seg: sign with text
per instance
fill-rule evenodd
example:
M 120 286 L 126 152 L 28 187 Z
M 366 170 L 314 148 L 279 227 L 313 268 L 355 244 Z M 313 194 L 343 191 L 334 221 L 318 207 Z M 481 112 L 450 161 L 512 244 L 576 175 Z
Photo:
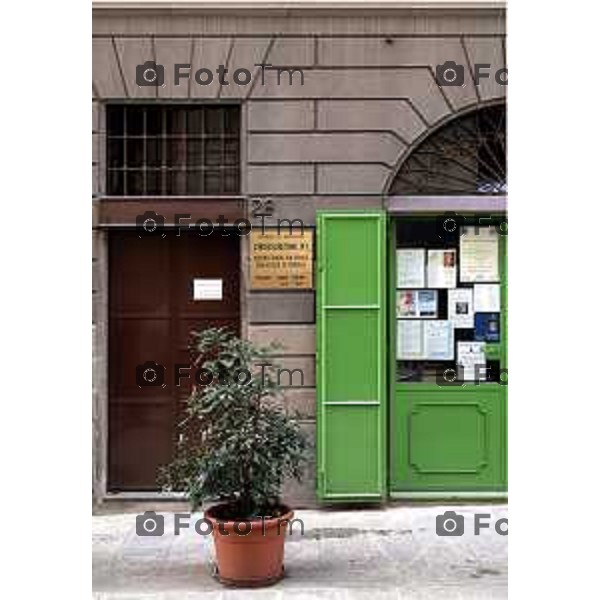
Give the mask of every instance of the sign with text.
M 200 300 L 223 300 L 223 283 L 222 279 L 213 279 L 195 278 L 193 281 L 193 300 L 197 301 Z
M 313 230 L 297 231 L 262 231 L 254 229 L 251 233 L 250 239 L 251 247 L 251 289 L 313 289 L 313 244 L 314 234 Z

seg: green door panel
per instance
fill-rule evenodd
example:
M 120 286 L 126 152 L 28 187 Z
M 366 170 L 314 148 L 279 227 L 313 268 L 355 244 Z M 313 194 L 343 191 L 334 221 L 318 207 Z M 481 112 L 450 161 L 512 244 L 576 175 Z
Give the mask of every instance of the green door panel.
M 320 357 L 328 400 L 373 400 L 379 397 L 379 379 L 376 375 L 381 363 L 381 342 L 379 330 L 379 311 L 372 309 L 339 309 L 329 308 L 327 312 L 327 321 L 323 333 L 324 348 L 330 348 Z
M 496 384 L 468 385 L 461 387 L 449 387 L 441 388 L 434 385 L 404 384 L 398 386 L 393 403 L 392 440 L 392 454 L 390 458 L 391 489 L 395 491 L 458 491 L 505 490 L 505 456 L 504 452 L 505 410 L 506 387 Z
M 318 495 L 321 500 L 380 500 L 386 495 L 386 401 L 387 369 L 385 340 L 386 322 L 386 213 L 371 210 L 362 212 L 354 211 L 317 212 L 317 254 L 318 270 L 317 293 L 317 429 Z
M 380 409 L 378 405 L 330 405 L 325 407 L 324 416 L 327 429 L 327 439 L 331 442 L 324 445 L 324 453 L 323 485 L 326 491 L 325 497 L 355 496 L 364 498 L 364 494 L 372 494 L 379 498 L 383 485 L 381 471 L 378 467 L 380 461 L 378 440 L 380 433 L 379 413 Z
M 322 215 L 321 223 L 325 223 L 326 233 L 319 236 L 319 242 L 321 265 L 326 275 L 321 280 L 324 286 L 321 290 L 329 305 L 374 305 L 380 303 L 382 276 L 381 258 L 385 250 L 385 231 L 381 230 L 379 219 L 384 219 L 384 215 L 365 215 L 349 214 L 343 215 L 330 213 Z

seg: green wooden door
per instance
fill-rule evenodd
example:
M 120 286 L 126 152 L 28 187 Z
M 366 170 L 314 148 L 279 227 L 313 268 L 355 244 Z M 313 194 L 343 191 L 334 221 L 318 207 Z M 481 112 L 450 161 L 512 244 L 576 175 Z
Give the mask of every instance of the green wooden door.
M 386 400 L 387 370 L 385 340 L 386 326 L 386 214 L 378 211 L 318 212 L 317 219 L 318 242 L 317 247 L 318 269 L 317 296 L 317 418 L 318 494 L 321 500 L 380 500 L 386 495 Z
M 389 484 L 391 497 L 468 496 L 476 494 L 501 495 L 507 491 L 507 378 L 503 375 L 500 383 L 466 383 L 461 386 L 441 386 L 433 382 L 406 382 L 393 384 L 390 402 L 390 469 Z M 507 239 L 504 235 L 499 238 L 499 264 L 501 307 L 501 343 L 487 345 L 486 358 L 498 361 L 501 369 L 505 373 L 508 366 L 507 359 Z M 396 324 L 394 315 L 389 312 L 390 326 L 391 372 L 395 373 Z M 397 244 L 391 235 L 389 273 L 391 301 L 393 297 L 396 268 L 393 251 Z

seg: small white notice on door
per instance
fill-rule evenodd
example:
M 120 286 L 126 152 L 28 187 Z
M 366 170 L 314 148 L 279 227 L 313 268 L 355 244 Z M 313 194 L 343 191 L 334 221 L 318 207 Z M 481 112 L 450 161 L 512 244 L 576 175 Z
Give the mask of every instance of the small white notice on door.
M 193 300 L 222 300 L 223 295 L 222 288 L 222 279 L 205 279 L 195 278 L 193 281 Z

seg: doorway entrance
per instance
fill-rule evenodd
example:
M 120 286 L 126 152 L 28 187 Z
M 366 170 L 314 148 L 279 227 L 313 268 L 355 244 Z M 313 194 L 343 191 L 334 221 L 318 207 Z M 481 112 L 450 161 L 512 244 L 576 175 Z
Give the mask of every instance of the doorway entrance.
M 108 491 L 157 491 L 157 470 L 172 459 L 177 436 L 176 425 L 181 418 L 185 400 L 190 391 L 190 379 L 183 378 L 180 385 L 176 384 L 175 365 L 190 365 L 190 349 L 191 333 L 212 326 L 226 326 L 239 334 L 240 324 L 240 237 L 226 230 L 216 230 L 209 236 L 202 236 L 197 233 L 165 229 L 164 234 L 141 236 L 136 229 L 113 229 L 109 235 L 109 328 Z M 143 376 L 148 363 L 156 363 L 157 378 Z

